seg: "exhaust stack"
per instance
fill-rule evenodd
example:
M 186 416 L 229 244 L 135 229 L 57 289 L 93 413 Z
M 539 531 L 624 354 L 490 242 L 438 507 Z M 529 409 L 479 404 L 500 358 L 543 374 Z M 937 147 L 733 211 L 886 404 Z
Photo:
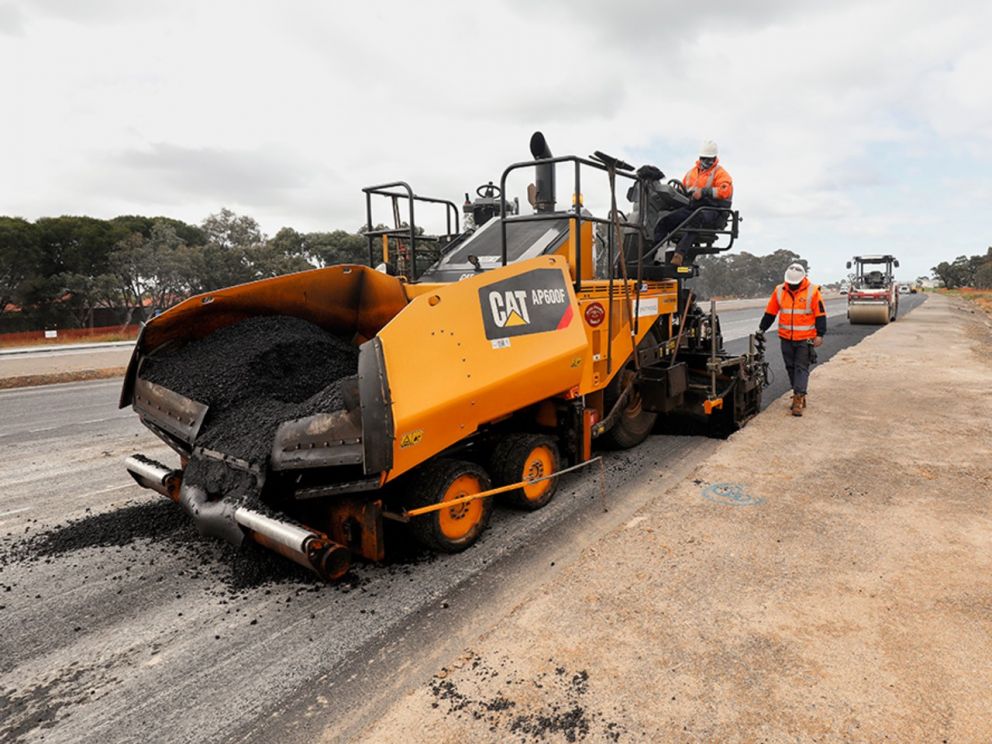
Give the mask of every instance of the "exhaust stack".
M 535 185 L 532 203 L 537 212 L 554 212 L 556 202 L 555 165 L 550 163 L 536 165 L 535 170 Z M 532 136 L 530 142 L 531 153 L 535 160 L 551 159 L 553 156 L 542 132 L 536 131 Z

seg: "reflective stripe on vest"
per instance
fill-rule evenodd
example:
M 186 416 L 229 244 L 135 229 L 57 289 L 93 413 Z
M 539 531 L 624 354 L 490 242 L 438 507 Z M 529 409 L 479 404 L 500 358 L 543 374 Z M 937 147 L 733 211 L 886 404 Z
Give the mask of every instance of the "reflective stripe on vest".
M 784 283 L 776 287 L 776 295 L 779 306 L 779 335 L 784 338 L 795 340 L 803 340 L 815 336 L 815 315 L 813 305 L 813 297 L 818 288 L 809 283 L 806 288 L 806 298 L 801 306 L 784 307 L 786 292 Z M 790 292 L 789 297 L 795 302 L 796 295 Z M 796 334 L 801 334 L 800 338 L 796 339 Z
M 714 166 L 711 171 L 706 183 L 705 188 L 712 188 L 717 170 L 717 166 Z

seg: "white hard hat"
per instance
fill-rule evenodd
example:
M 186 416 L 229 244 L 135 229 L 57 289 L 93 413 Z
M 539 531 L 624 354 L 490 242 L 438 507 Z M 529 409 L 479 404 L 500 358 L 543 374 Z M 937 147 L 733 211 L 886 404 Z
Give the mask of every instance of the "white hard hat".
M 792 263 L 787 269 L 784 276 L 785 282 L 789 284 L 799 284 L 806 276 L 806 270 L 800 263 Z
M 717 157 L 718 153 L 717 144 L 711 140 L 704 140 L 700 147 L 700 157 Z

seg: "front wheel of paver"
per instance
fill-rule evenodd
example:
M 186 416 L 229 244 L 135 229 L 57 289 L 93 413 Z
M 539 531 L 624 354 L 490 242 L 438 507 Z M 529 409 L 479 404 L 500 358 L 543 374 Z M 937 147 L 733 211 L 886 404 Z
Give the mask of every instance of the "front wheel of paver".
M 450 553 L 460 552 L 474 543 L 488 526 L 493 507 L 491 496 L 454 505 L 411 518 L 409 529 L 416 540 L 431 550 Z M 478 464 L 454 459 L 441 458 L 426 463 L 414 477 L 407 503 L 410 509 L 432 505 L 491 489 L 490 480 L 486 472 Z

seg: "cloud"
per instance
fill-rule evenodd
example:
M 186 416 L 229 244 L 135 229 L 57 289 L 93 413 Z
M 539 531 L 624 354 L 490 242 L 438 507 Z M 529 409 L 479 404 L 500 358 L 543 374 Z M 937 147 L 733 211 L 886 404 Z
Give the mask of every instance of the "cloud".
M 0 3 L 0 34 L 5 34 L 11 36 L 24 36 L 24 20 L 20 8 L 12 3 Z
M 119 24 L 123 21 L 146 19 L 159 14 L 171 5 L 187 5 L 186 0 L 174 0 L 170 2 L 163 0 L 143 0 L 139 3 L 128 0 L 33 0 L 24 4 L 28 10 L 37 14 L 79 23 Z
M 128 150 L 113 157 L 111 162 L 118 167 L 124 189 L 140 181 L 145 189 L 152 189 L 157 193 L 172 194 L 176 201 L 187 199 L 230 200 L 249 205 L 261 205 L 280 198 L 288 191 L 304 188 L 313 180 L 315 168 L 303 159 L 280 148 L 249 150 L 234 150 L 207 147 L 193 148 L 164 143 L 155 143 L 146 149 Z
M 420 192 L 454 199 L 499 174 L 508 163 L 526 158 L 529 133 L 542 128 L 555 154 L 604 151 L 681 176 L 703 137 L 716 138 L 737 186 L 736 204 L 745 216 L 739 247 L 757 254 L 787 246 L 811 255 L 820 266 L 885 240 L 926 269 L 937 243 L 957 252 L 984 243 L 971 207 L 941 185 L 979 174 L 992 165 L 992 98 L 983 93 L 992 53 L 986 29 L 992 21 L 992 5 L 977 0 L 958 2 L 952 12 L 922 0 L 824 3 L 778 0 L 690 7 L 681 2 L 493 0 L 485 4 L 439 2 L 328 4 L 320 2 L 155 2 L 41 0 L 0 8 L 0 33 L 24 33 L 32 43 L 0 45 L 0 82 L 9 95 L 0 140 L 13 144 L 0 179 L 0 204 L 29 217 L 61 211 L 110 216 L 117 210 L 164 212 L 195 222 L 224 205 L 250 212 L 271 232 L 286 224 L 303 229 L 354 228 L 364 220 L 363 185 L 405 178 Z M 602 183 L 583 180 L 585 203 L 600 212 L 607 202 Z M 946 216 L 947 228 L 911 219 L 921 212 Z

